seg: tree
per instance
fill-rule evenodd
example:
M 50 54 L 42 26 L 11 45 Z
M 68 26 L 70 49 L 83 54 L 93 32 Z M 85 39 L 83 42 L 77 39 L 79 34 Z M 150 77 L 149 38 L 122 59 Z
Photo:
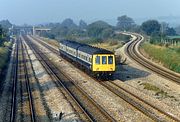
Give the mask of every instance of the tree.
M 13 26 L 12 25 L 9 21 L 10 20 L 2 20 L 1 22 L 0 20 L 0 24 L 2 27 L 3 28 L 7 30 L 8 29 Z
M 169 28 L 169 24 L 165 22 L 162 22 L 161 25 L 161 34 L 165 36 L 168 35 L 168 36 L 172 36 L 176 35 L 176 32 L 174 28 L 170 27 Z
M 175 32 L 174 28 L 172 28 L 168 27 L 165 34 L 169 36 L 173 36 L 176 35 L 176 30 Z
M 87 23 L 82 20 L 80 20 L 79 24 L 79 28 L 82 29 L 86 29 L 87 27 Z
M 125 31 L 129 30 L 134 27 L 135 23 L 133 19 L 125 15 L 122 16 L 117 18 L 118 22 L 117 23 L 117 29 L 122 30 L 122 31 L 127 30 Z
M 91 23 L 93 24 L 88 25 L 87 30 L 88 35 L 91 37 L 100 38 L 105 38 L 111 34 L 112 30 L 112 26 L 111 26 L 107 23 L 103 21 L 97 21 L 95 22 Z
M 72 19 L 68 18 L 64 20 L 61 24 L 62 27 L 66 27 L 70 29 L 78 28 L 77 27 L 77 26 L 73 21 Z
M 141 29 L 148 35 L 159 35 L 160 33 L 160 28 L 161 26 L 157 20 L 150 20 L 143 22 L 141 26 Z
M 78 34 L 79 30 L 78 26 L 74 23 L 72 19 L 68 18 L 69 19 L 65 19 L 61 24 L 59 23 L 50 23 L 45 26 L 51 28 L 51 32 L 44 34 L 47 36 L 51 38 L 57 38 L 55 37 L 60 38 L 64 38 L 68 36 L 78 35 L 77 32 Z
M 103 38 L 107 38 L 112 36 L 111 35 L 113 34 L 113 29 L 111 28 L 106 28 L 108 29 L 104 29 L 101 34 L 102 39 Z
M 180 26 L 179 26 L 175 28 L 176 33 L 179 35 L 180 35 Z
M 0 25 L 0 47 L 6 39 L 7 37 L 7 33 L 4 28 Z
M 0 37 L 1 39 L 3 32 L 3 30 L 0 24 Z

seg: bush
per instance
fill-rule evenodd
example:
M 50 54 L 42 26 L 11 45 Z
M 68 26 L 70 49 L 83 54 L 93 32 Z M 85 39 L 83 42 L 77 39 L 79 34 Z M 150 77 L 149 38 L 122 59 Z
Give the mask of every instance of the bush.
M 117 39 L 122 41 L 127 42 L 130 40 L 131 36 L 122 34 L 114 34 L 112 37 L 112 38 Z
M 103 39 L 99 38 L 91 38 L 87 39 L 79 41 L 77 42 L 88 44 L 93 44 L 102 43 L 103 41 Z

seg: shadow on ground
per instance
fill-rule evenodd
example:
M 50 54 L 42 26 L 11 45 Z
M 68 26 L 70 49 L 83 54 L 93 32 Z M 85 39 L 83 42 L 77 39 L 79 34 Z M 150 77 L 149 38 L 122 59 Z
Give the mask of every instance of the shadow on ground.
M 125 65 L 120 65 L 120 64 L 116 66 L 116 72 L 114 74 L 114 80 L 120 80 L 125 82 L 126 81 L 135 79 L 139 78 L 143 78 L 148 76 L 152 73 L 146 72 L 148 71 L 141 70 L 131 66 Z

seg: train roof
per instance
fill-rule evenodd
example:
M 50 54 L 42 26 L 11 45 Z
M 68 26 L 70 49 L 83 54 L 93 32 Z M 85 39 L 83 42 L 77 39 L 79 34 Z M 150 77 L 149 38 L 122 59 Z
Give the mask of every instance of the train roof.
M 113 54 L 113 52 L 100 48 L 95 47 L 87 45 L 86 46 L 82 46 L 77 49 L 83 52 L 85 52 L 89 54 Z
M 73 41 L 67 40 L 61 40 L 60 43 L 61 43 L 68 46 L 69 47 L 75 48 L 76 49 L 81 46 L 83 46 L 83 44 Z
M 61 40 L 60 42 L 66 45 L 75 49 L 79 48 L 78 49 L 78 50 L 92 55 L 93 54 L 114 54 L 114 53 L 105 49 L 95 47 L 85 44 L 80 43 L 75 41 L 67 40 Z

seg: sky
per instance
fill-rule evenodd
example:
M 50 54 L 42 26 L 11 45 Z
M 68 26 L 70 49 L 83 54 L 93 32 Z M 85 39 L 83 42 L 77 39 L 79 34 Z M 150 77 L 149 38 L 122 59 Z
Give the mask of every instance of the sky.
M 176 16 L 180 17 L 180 0 L 0 0 L 0 20 L 4 19 L 8 19 L 11 23 L 20 25 L 23 24 L 37 24 L 51 22 L 62 22 L 66 18 L 72 18 L 77 23 L 80 19 L 84 20 L 89 23 L 98 20 L 102 20 L 106 21 L 110 23 L 115 23 L 118 16 L 126 15 L 133 18 L 137 19 L 144 18 L 148 18 L 168 16 Z

